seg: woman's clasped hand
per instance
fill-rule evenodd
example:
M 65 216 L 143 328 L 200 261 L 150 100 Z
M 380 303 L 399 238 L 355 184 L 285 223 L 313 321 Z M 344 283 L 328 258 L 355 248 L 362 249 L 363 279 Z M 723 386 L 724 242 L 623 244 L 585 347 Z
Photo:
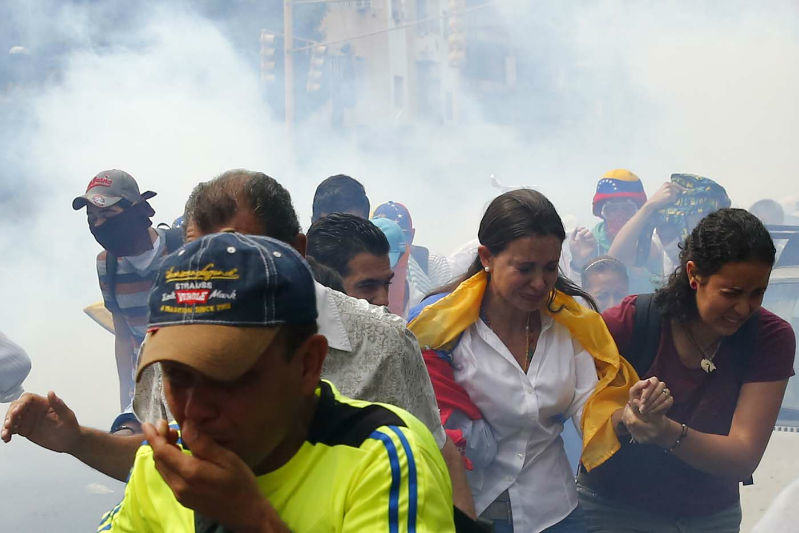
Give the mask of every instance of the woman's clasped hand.
M 644 380 L 639 381 L 630 388 L 629 395 L 629 400 L 622 413 L 622 422 L 631 435 L 632 442 L 659 444 L 667 437 L 671 424 L 666 414 L 673 404 L 674 400 L 666 384 L 654 376 Z

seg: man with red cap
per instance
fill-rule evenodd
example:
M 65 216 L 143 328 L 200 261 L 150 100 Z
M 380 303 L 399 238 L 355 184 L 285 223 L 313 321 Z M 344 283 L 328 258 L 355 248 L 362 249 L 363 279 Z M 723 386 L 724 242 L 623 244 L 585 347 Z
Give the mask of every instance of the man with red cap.
M 115 333 L 115 352 L 120 385 L 120 408 L 123 412 L 113 424 L 112 431 L 126 428 L 135 431 L 135 418 L 132 413 L 131 404 L 134 388 L 133 374 L 139 347 L 145 335 L 148 318 L 147 299 L 160 259 L 168 253 L 166 230 L 151 227 L 154 212 L 148 200 L 157 194 L 151 191 L 140 192 L 135 179 L 125 171 L 114 169 L 102 171 L 91 179 L 84 194 L 73 199 L 72 206 L 76 211 L 85 207 L 90 232 L 103 249 L 97 256 L 97 272 L 105 306 L 112 314 Z

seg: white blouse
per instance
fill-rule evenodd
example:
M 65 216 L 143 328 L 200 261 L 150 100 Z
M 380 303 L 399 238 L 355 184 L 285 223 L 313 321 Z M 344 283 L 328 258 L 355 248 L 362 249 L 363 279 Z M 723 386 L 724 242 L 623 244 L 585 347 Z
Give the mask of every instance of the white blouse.
M 496 458 L 486 466 L 470 475 L 470 484 L 478 514 L 483 512 L 503 491 L 509 491 L 515 532 L 539 532 L 559 522 L 578 506 L 574 479 L 560 436 L 565 421 L 573 417 L 578 428 L 583 407 L 598 381 L 593 358 L 571 335 L 568 329 L 542 312 L 540 334 L 530 366 L 526 374 L 504 344 L 481 319 L 464 331 L 452 354 L 455 381 L 463 386 L 490 426 L 497 445 Z

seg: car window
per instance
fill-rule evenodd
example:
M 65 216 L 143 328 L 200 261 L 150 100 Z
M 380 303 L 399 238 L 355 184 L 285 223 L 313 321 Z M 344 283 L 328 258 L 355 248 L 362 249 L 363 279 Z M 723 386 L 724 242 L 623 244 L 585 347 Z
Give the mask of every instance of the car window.
M 784 319 L 790 322 L 795 334 L 799 334 L 799 276 L 795 279 L 779 279 L 779 269 L 775 269 L 772 280 L 764 297 L 763 306 Z M 799 379 L 790 378 L 783 402 L 778 425 L 788 425 L 799 426 Z M 799 374 L 799 367 L 796 357 L 794 363 L 794 369 Z

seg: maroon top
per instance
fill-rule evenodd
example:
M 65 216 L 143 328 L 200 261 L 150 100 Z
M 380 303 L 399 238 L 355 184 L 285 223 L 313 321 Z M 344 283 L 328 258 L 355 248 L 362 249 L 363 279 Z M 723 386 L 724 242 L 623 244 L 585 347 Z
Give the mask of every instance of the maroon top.
M 670 321 L 663 320 L 657 354 L 651 366 L 642 378 L 656 376 L 667 384 L 675 401 L 667 416 L 700 432 L 728 435 L 742 383 L 785 380 L 794 374 L 795 337 L 790 324 L 765 309 L 760 309 L 754 352 L 746 358 L 747 363 L 743 370 L 734 362 L 737 347 L 731 342 L 723 341 L 713 361 L 717 369 L 709 375 L 700 369 L 688 369 L 680 360 L 672 339 Z M 624 443 L 622 449 L 602 466 L 581 477 L 582 481 L 603 496 L 656 513 L 680 516 L 699 516 L 713 514 L 738 502 L 738 482 L 701 472 L 693 468 L 656 446 Z M 622 355 L 628 352 L 632 343 L 636 296 L 628 296 L 618 306 L 604 311 L 603 317 Z

